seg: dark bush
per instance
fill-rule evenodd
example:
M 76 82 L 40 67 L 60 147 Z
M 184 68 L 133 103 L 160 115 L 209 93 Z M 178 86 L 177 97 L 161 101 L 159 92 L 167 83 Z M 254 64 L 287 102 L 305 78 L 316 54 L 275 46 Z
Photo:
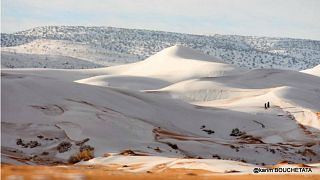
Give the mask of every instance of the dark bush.
M 203 131 L 210 135 L 211 134 L 215 133 L 215 131 L 208 129 L 204 129 Z
M 94 158 L 94 151 L 92 150 L 85 150 L 81 151 L 76 154 L 71 156 L 68 161 L 73 164 L 77 163 L 83 160 L 86 161 L 90 160 L 90 159 Z
M 241 131 L 237 128 L 236 128 L 234 129 L 233 129 L 230 135 L 231 136 L 241 136 L 245 134 L 246 133 Z
M 86 151 L 86 150 L 90 151 L 94 151 L 94 147 L 93 147 L 89 145 L 82 145 L 80 148 L 80 153 L 82 151 Z
M 21 140 L 20 138 L 16 140 L 16 144 L 19 145 L 23 145 L 24 144 L 22 140 L 22 138 Z
M 31 141 L 28 143 L 26 144 L 31 148 L 38 147 L 36 146 L 41 146 L 41 144 L 39 142 L 35 141 Z
M 175 149 L 179 149 L 178 148 L 177 144 L 168 143 L 168 144 L 171 148 L 177 150 Z
M 72 144 L 70 142 L 65 141 L 61 142 L 57 147 L 57 151 L 58 149 L 59 153 L 62 153 L 67 151 L 71 148 Z
M 42 155 L 49 155 L 49 152 L 42 152 L 41 156 Z

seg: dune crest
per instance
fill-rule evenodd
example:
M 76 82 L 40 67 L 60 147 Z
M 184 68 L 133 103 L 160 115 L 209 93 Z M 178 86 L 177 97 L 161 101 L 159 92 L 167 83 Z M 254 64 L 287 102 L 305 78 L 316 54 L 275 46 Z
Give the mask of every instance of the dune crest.
M 320 125 L 318 117 L 320 112 L 319 77 L 297 71 L 273 69 L 263 69 L 245 70 L 229 64 L 221 63 L 218 59 L 181 46 L 172 46 L 140 62 L 103 68 L 83 70 L 21 69 L 10 70 L 6 69 L 2 71 L 2 139 L 2 150 L 3 162 L 29 164 L 50 164 L 57 161 L 65 164 L 70 157 L 85 147 L 94 151 L 97 158 L 87 163 L 100 164 L 117 162 L 125 164 L 131 161 L 144 162 L 148 169 L 154 167 L 147 164 L 154 160 L 166 163 L 171 166 L 187 168 L 191 166 L 219 172 L 232 171 L 229 167 L 216 170 L 220 162 L 225 165 L 231 165 L 228 160 L 232 161 L 231 166 L 248 173 L 247 163 L 250 167 L 257 166 L 272 165 L 285 160 L 289 162 L 309 165 L 320 161 Z M 105 154 L 121 154 L 144 155 L 142 159 L 132 157 L 128 158 L 120 156 L 101 157 Z M 177 163 L 169 164 L 177 159 Z M 156 167 L 163 165 L 155 163 Z M 185 162 L 182 158 L 189 158 Z

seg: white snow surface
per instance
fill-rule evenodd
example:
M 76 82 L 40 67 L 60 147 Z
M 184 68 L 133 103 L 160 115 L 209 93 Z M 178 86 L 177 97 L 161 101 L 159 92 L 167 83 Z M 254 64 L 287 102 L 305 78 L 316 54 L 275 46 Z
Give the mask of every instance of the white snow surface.
M 46 151 L 53 157 L 66 161 L 70 155 L 77 152 L 79 147 L 76 143 L 89 137 L 88 145 L 93 146 L 97 157 L 107 153 L 119 153 L 127 149 L 148 155 L 145 160 L 151 163 L 167 162 L 186 157 L 190 158 L 219 159 L 234 161 L 241 161 L 256 165 L 277 163 L 284 160 L 296 163 L 320 163 L 320 126 L 319 122 L 320 82 L 319 77 L 295 71 L 271 69 L 244 70 L 222 63 L 220 59 L 201 54 L 191 49 L 180 46 L 173 46 L 137 63 L 102 68 L 83 70 L 23 69 L 2 69 L 1 75 L 2 85 L 2 151 L 7 157 L 19 155 L 11 150 L 15 150 L 26 156 L 34 156 Z M 223 160 L 198 160 L 194 166 L 219 172 L 224 171 L 217 164 Z M 126 158 L 116 157 L 94 159 L 88 162 L 94 164 L 117 161 L 125 162 L 135 160 L 135 157 Z M 34 148 L 25 148 L 15 143 L 19 137 L 24 141 L 38 141 L 42 144 Z M 72 146 L 68 152 L 62 153 L 57 152 L 57 145 L 63 141 L 71 142 Z M 235 127 L 242 131 L 242 135 L 230 136 Z M 270 108 L 264 109 L 265 102 L 270 102 Z M 242 166 L 241 171 L 248 171 Z M 180 167 L 175 163 L 172 167 Z M 152 157 L 158 160 L 153 162 Z M 39 135 L 45 136 L 39 139 Z
M 78 68 L 86 69 L 100 67 L 105 66 L 116 65 L 122 63 L 121 58 L 115 59 L 110 59 L 110 56 L 114 58 L 120 53 L 107 51 L 103 48 L 86 43 L 74 42 L 63 40 L 38 39 L 31 42 L 24 44 L 16 46 L 10 47 L 4 47 L 1 49 L 2 53 L 7 55 L 5 56 L 2 55 L 2 59 L 6 60 L 2 64 L 6 65 L 7 63 L 11 67 L 17 68 L 28 67 L 38 67 L 42 68 L 44 66 L 37 66 L 37 62 L 38 63 L 45 65 L 49 68 L 77 69 Z M 59 57 L 64 64 L 58 64 L 60 63 L 52 64 L 46 64 L 46 61 L 51 60 L 53 56 L 54 57 Z M 77 59 L 90 65 L 78 63 L 71 64 L 73 59 Z M 30 60 L 25 58 L 32 56 L 36 56 Z M 41 57 L 45 57 L 45 59 L 37 58 L 36 59 L 37 55 Z M 129 59 L 131 58 L 128 56 L 123 57 Z M 61 59 L 62 56 L 65 59 Z
M 320 77 L 320 65 L 318 65 L 312 68 L 301 71 L 302 72 L 316 76 Z
M 132 168 L 119 167 L 119 169 L 129 172 L 138 172 L 157 171 L 161 171 L 167 169 L 183 169 L 202 170 L 223 175 L 232 172 L 233 175 L 240 174 L 254 174 L 254 168 L 264 168 L 263 166 L 259 166 L 246 163 L 227 160 L 207 159 L 189 159 L 173 158 L 153 156 L 122 156 L 112 155 L 108 157 L 100 157 L 87 161 L 83 161 L 77 164 L 80 165 L 106 165 L 104 166 L 112 165 L 125 165 L 129 167 L 132 166 L 136 168 Z M 320 174 L 320 167 L 313 164 L 308 165 L 312 168 L 312 174 Z M 284 164 L 279 166 L 283 168 L 299 168 L 299 166 L 295 165 Z M 290 172 L 286 174 L 302 174 L 303 173 Z M 274 172 L 270 174 L 284 174 L 286 173 L 278 173 Z M 304 174 L 311 174 L 309 172 Z M 160 166 L 162 168 L 156 168 Z
M 74 68 L 72 69 L 93 68 L 82 63 L 70 65 L 58 64 L 48 64 L 42 59 L 35 59 L 28 63 L 23 63 L 21 56 L 27 53 L 35 55 L 43 55 L 49 58 L 56 55 L 79 59 L 86 61 L 95 67 L 98 65 L 109 65 L 129 63 L 140 61 L 155 54 L 163 49 L 177 44 L 201 51 L 206 54 L 221 58 L 225 63 L 232 64 L 238 67 L 243 67 L 251 69 L 258 68 L 273 68 L 297 70 L 307 69 L 315 66 L 320 63 L 320 41 L 315 40 L 283 38 L 229 35 L 197 35 L 169 32 L 109 27 L 62 26 L 42 26 L 10 34 L 1 33 L 1 42 L 2 52 L 11 52 L 14 54 L 8 59 L 2 57 L 4 65 L 9 68 L 42 68 L 44 64 L 49 68 Z M 14 58 L 14 62 L 9 60 Z

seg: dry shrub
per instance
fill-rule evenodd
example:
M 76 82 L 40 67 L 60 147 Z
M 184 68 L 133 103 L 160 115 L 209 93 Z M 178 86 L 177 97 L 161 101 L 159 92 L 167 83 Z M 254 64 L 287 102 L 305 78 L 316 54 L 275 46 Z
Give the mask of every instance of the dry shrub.
M 77 153 L 78 154 L 72 155 L 69 159 L 69 163 L 70 163 L 74 164 L 83 160 L 86 161 L 90 160 L 90 159 L 94 158 L 94 151 L 92 150 L 84 150 Z

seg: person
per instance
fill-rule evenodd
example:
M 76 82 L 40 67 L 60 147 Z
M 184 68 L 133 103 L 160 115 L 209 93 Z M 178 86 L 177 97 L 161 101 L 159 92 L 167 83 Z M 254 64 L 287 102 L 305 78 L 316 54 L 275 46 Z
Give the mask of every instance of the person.
M 265 109 L 267 109 L 267 104 L 265 102 L 264 105 Z
M 268 100 L 267 104 L 267 108 L 270 108 L 270 104 Z

